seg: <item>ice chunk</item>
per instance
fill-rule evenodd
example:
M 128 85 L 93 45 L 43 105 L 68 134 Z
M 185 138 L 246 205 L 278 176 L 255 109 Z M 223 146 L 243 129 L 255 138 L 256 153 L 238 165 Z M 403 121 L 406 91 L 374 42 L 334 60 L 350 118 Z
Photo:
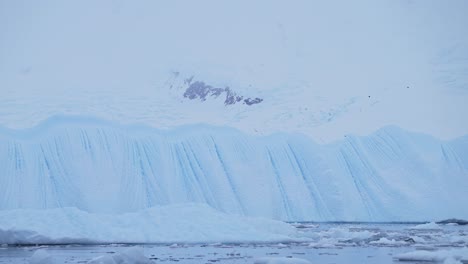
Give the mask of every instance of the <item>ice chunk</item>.
M 468 235 L 460 235 L 455 234 L 451 235 L 449 239 L 451 241 L 449 242 L 456 243 L 467 243 L 468 245 Z
M 340 228 L 332 228 L 326 231 L 321 232 L 320 235 L 326 237 L 332 238 L 342 242 L 346 241 L 357 242 L 368 240 L 372 237 L 378 235 L 378 233 L 369 231 L 370 230 L 351 230 L 348 228 L 338 227 Z
M 114 256 L 108 255 L 103 255 L 98 257 L 96 257 L 86 263 L 91 264 L 117 264 L 117 263 L 113 257 Z
M 444 264 L 464 264 L 461 261 L 457 260 L 452 257 L 450 257 L 446 259 L 443 263 Z
M 465 262 L 468 261 L 468 248 L 458 248 L 460 249 L 441 250 L 437 251 L 433 251 L 419 250 L 401 254 L 397 255 L 395 258 L 401 261 L 420 261 L 437 262 L 448 261 L 449 263 L 453 263 L 453 261 L 461 261 Z
M 34 252 L 34 254 L 30 257 L 29 262 L 31 264 L 58 264 L 57 260 L 45 250 L 43 249 L 39 249 Z
M 428 230 L 435 230 L 442 229 L 439 225 L 434 222 L 429 222 L 431 223 L 428 223 L 417 225 L 413 227 L 411 227 L 411 229 Z
M 153 263 L 150 259 L 146 258 L 143 252 L 143 249 L 139 247 L 132 247 L 122 251 L 122 252 L 111 255 L 105 255 L 97 257 L 89 261 L 88 264 L 151 264 Z
M 389 239 L 385 237 L 383 237 L 378 240 L 369 242 L 369 244 L 378 245 L 389 245 L 396 246 L 405 245 L 408 244 L 404 241 L 401 241 L 393 239 Z
M 312 263 L 307 260 L 299 258 L 276 257 L 265 257 L 263 258 L 259 258 L 255 260 L 254 264 L 310 264 Z

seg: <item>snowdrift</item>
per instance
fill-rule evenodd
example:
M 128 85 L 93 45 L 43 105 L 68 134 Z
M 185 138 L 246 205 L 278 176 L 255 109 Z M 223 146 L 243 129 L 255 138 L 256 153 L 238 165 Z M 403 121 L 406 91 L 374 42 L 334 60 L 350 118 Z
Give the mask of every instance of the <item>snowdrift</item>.
M 334 220 L 379 221 L 437 220 L 451 218 L 467 219 L 466 194 L 468 187 L 468 136 L 450 141 L 441 141 L 426 135 L 411 133 L 395 127 L 385 127 L 368 136 L 347 136 L 341 141 L 326 145 L 318 145 L 306 136 L 298 134 L 277 134 L 261 137 L 247 135 L 231 128 L 200 125 L 183 126 L 167 130 L 161 130 L 140 126 L 121 126 L 96 119 L 64 117 L 55 117 L 32 129 L 20 130 L 0 129 L 0 210 L 28 208 L 35 209 L 74 207 L 90 213 L 130 213 L 161 205 L 181 203 L 204 203 L 220 211 L 249 216 L 259 216 L 282 220 L 299 221 L 327 221 Z

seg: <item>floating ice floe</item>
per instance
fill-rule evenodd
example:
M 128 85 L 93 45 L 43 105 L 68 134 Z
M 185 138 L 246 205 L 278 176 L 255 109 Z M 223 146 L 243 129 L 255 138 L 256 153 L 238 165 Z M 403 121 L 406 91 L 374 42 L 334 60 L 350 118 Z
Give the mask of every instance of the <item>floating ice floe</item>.
M 39 249 L 34 252 L 34 254 L 30 257 L 29 262 L 29 264 L 58 264 L 57 260 L 45 250 L 43 249 Z
M 125 249 L 118 253 L 99 256 L 87 262 L 89 264 L 149 264 L 153 263 L 150 259 L 145 256 L 142 248 L 136 247 L 131 247 Z M 57 258 L 50 254 L 44 249 L 37 249 L 34 253 L 29 259 L 29 264 L 58 264 L 60 263 Z
M 458 249 L 443 250 L 433 251 L 419 250 L 401 254 L 397 255 L 395 258 L 400 261 L 418 261 L 433 262 L 456 263 L 468 262 L 468 248 L 456 248 Z
M 312 263 L 304 259 L 296 258 L 276 257 L 265 257 L 263 258 L 259 258 L 255 260 L 254 264 L 310 264 Z
M 468 235 L 464 234 L 465 235 L 454 235 L 450 236 L 449 240 L 450 240 L 451 243 L 463 243 L 468 244 Z
M 370 241 L 369 244 L 373 245 L 377 245 L 394 246 L 398 246 L 407 245 L 408 243 L 404 241 L 392 239 L 389 239 L 385 237 L 383 237 L 378 240 L 374 241 Z
M 413 227 L 411 227 L 411 229 L 422 230 L 438 230 L 442 229 L 442 227 L 434 222 L 429 222 L 431 223 L 428 223 L 417 225 Z
M 94 258 L 86 263 L 91 264 L 152 264 L 153 262 L 145 256 L 142 249 L 138 247 L 131 247 L 122 251 L 122 252 L 110 255 L 104 255 Z

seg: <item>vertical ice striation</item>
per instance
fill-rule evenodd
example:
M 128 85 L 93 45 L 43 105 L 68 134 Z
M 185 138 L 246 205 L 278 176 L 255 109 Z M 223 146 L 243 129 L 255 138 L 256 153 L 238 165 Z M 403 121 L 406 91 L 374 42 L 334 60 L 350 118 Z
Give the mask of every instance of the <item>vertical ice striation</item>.
M 0 133 L 0 209 L 75 207 L 92 212 L 130 212 L 158 205 L 191 202 L 205 203 L 221 211 L 252 216 L 262 216 L 285 220 L 350 220 L 383 221 L 438 219 L 448 217 L 468 218 L 468 211 L 464 203 L 468 182 L 468 137 L 444 142 L 425 135 L 409 133 L 396 127 L 386 127 L 366 137 L 347 136 L 344 140 L 326 145 L 318 145 L 302 134 L 278 134 L 262 137 L 250 136 L 230 128 L 199 125 L 185 126 L 167 130 L 160 130 L 144 127 L 119 126 L 102 121 L 73 118 L 52 119 L 33 129 L 20 131 L 3 129 Z

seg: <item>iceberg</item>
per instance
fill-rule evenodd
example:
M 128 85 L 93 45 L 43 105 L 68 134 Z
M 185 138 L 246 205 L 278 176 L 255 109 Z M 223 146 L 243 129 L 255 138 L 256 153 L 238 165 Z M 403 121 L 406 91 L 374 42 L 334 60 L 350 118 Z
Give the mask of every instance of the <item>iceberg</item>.
M 187 203 L 201 203 L 226 213 L 291 221 L 431 221 L 450 218 L 468 219 L 468 211 L 465 204 L 468 187 L 468 136 L 449 141 L 442 141 L 427 135 L 408 132 L 394 126 L 385 127 L 367 136 L 346 136 L 343 140 L 328 144 L 318 144 L 306 135 L 290 133 L 278 133 L 267 136 L 248 135 L 232 128 L 203 125 L 188 125 L 167 129 L 159 129 L 137 125 L 121 125 L 101 120 L 83 117 L 55 117 L 33 128 L 20 130 L 0 128 L 0 210 L 29 209 L 75 208 L 89 213 L 132 213 L 159 206 Z

